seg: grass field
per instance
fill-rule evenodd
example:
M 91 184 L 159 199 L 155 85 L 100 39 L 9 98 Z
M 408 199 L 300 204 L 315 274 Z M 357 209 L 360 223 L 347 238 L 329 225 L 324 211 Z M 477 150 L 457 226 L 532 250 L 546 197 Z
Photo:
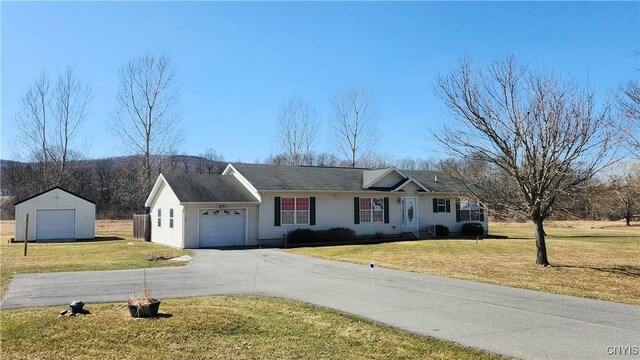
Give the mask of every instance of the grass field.
M 227 359 L 331 359 L 497 359 L 497 356 L 446 342 L 407 333 L 355 317 L 307 304 L 288 300 L 257 297 L 204 297 L 196 298 L 162 300 L 160 311 L 164 315 L 157 319 L 131 319 L 124 304 L 91 304 L 84 306 L 91 314 L 79 317 L 57 318 L 58 312 L 64 307 L 53 307 L 0 311 L 2 345 L 2 357 L 9 359 L 25 358 L 42 359 Z
M 96 222 L 96 240 L 88 241 L 64 243 L 28 243 L 28 257 L 23 256 L 24 243 L 8 244 L 8 239 L 14 236 L 14 221 L 0 221 L 0 295 L 4 294 L 7 285 L 15 274 L 24 273 L 92 270 L 111 270 L 166 266 L 178 266 L 184 263 L 169 261 L 147 261 L 148 258 L 161 256 L 172 257 L 192 253 L 187 250 L 181 250 L 155 244 L 133 240 L 132 235 L 132 221 L 121 221 L 107 220 Z
M 549 222 L 546 226 L 548 254 L 552 267 L 542 268 L 535 266 L 535 246 L 533 226 L 529 224 L 499 223 L 490 223 L 490 234 L 508 238 L 506 239 L 487 239 L 478 241 L 462 239 L 412 241 L 367 245 L 303 248 L 288 250 L 295 253 L 342 261 L 366 264 L 373 262 L 380 267 L 417 272 L 569 295 L 640 305 L 640 226 L 627 227 L 622 222 L 598 222 L 574 221 L 570 222 Z

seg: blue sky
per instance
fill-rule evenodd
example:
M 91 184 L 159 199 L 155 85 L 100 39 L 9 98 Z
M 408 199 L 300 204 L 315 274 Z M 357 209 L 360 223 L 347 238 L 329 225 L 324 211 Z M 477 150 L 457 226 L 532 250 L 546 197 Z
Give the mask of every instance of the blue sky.
M 320 151 L 331 152 L 328 139 L 331 95 L 350 85 L 365 85 L 376 94 L 383 136 L 377 150 L 395 157 L 438 157 L 433 141 L 426 134 L 448 120 L 440 100 L 433 95 L 430 85 L 438 72 L 445 73 L 464 55 L 481 64 L 512 53 L 532 68 L 552 70 L 557 74 L 590 83 L 603 99 L 623 81 L 638 78 L 640 39 L 640 2 L 551 2 L 446 2 L 367 3 L 325 2 L 302 3 L 152 2 L 24 2 L 1 2 L 1 158 L 17 159 L 8 141 L 16 136 L 14 121 L 20 97 L 43 69 L 53 74 L 72 66 L 78 78 L 94 87 L 95 97 L 81 136 L 89 138 L 88 158 L 125 154 L 116 137 L 109 132 L 106 122 L 115 104 L 118 68 L 130 59 L 147 53 L 168 55 L 175 67 L 181 91 L 179 110 L 187 131 L 186 141 L 178 151 L 196 155 L 211 147 L 230 161 L 253 161 L 267 157 L 271 151 L 278 108 L 292 96 L 303 97 L 320 112 L 322 123 Z

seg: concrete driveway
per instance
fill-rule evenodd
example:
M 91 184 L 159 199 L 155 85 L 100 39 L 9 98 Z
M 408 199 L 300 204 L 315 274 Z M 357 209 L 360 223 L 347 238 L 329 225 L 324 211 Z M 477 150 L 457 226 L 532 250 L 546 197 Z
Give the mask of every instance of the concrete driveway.
M 155 297 L 166 298 L 221 294 L 253 294 L 255 278 L 255 294 L 296 299 L 360 316 L 416 333 L 456 342 L 464 345 L 514 357 L 530 359 L 580 359 L 637 358 L 640 344 L 640 307 L 636 306 L 557 295 L 413 273 L 357 265 L 310 258 L 273 249 L 263 250 L 196 250 L 196 257 L 189 265 L 179 268 L 155 268 L 146 270 L 148 281 Z M 142 270 L 120 270 L 116 271 L 56 273 L 17 275 L 12 281 L 1 305 L 2 309 L 67 304 L 74 299 L 80 299 L 89 304 L 93 302 L 125 302 L 129 295 L 142 292 Z M 626 356 L 612 355 L 626 352 Z

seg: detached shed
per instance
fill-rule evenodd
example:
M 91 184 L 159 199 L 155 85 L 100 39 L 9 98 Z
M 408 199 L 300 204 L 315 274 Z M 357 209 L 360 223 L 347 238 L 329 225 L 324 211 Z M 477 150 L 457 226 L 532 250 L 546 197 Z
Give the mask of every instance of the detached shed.
M 15 237 L 17 241 L 24 241 L 25 215 L 29 213 L 29 220 L 28 241 L 57 240 L 95 239 L 95 203 L 78 195 L 59 187 L 55 187 L 15 203 Z

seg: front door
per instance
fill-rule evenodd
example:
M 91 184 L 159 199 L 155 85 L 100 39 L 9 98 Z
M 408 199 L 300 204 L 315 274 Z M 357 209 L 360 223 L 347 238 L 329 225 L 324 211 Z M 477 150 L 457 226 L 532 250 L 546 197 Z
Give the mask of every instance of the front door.
M 402 198 L 403 220 L 403 230 L 417 230 L 419 225 L 418 224 L 418 213 L 417 198 L 408 197 Z

